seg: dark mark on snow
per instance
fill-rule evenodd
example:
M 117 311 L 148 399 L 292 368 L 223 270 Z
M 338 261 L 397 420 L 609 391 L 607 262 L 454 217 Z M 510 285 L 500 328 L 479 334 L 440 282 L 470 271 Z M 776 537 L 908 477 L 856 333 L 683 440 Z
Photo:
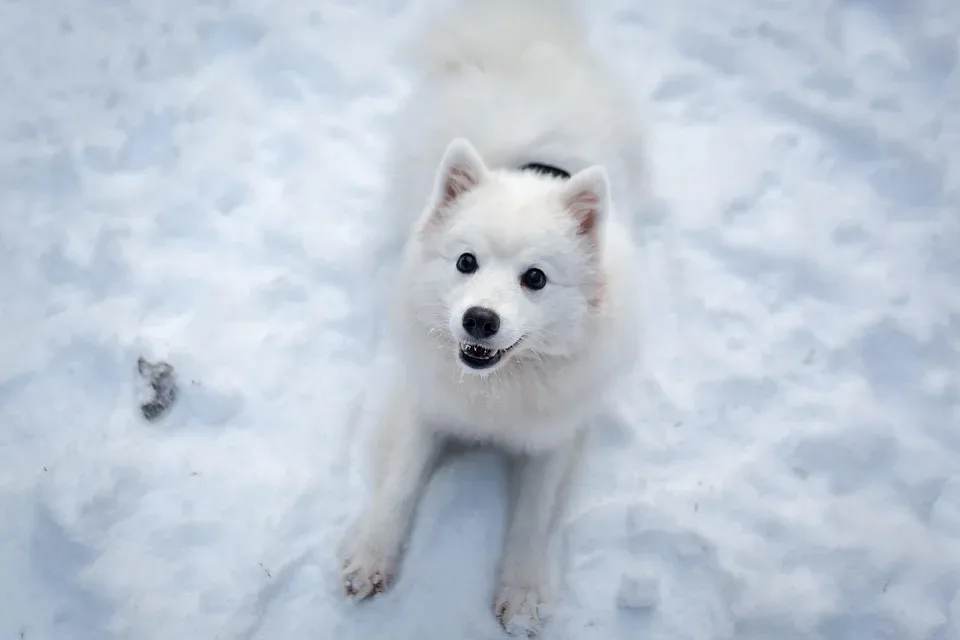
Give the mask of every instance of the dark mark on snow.
M 163 361 L 153 364 L 148 362 L 141 356 L 138 360 L 138 370 L 140 374 L 149 384 L 153 391 L 153 398 L 141 405 L 142 414 L 148 420 L 152 421 L 161 417 L 169 411 L 177 398 L 178 394 L 173 366 Z

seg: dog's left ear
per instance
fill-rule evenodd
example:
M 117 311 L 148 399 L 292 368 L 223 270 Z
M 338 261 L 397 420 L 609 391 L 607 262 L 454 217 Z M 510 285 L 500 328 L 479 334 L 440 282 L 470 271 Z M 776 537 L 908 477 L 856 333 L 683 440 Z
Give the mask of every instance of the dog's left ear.
M 484 162 L 475 148 L 469 141 L 463 138 L 456 138 L 449 144 L 440 163 L 436 178 L 433 207 L 435 215 L 440 215 L 464 194 L 478 186 L 483 180 L 487 174 L 488 170 Z
M 594 241 L 600 226 L 608 215 L 610 196 L 610 191 L 608 174 L 602 166 L 594 165 L 574 174 L 563 186 L 563 204 L 567 211 L 574 217 L 578 224 L 577 231 L 578 235 L 587 236 Z

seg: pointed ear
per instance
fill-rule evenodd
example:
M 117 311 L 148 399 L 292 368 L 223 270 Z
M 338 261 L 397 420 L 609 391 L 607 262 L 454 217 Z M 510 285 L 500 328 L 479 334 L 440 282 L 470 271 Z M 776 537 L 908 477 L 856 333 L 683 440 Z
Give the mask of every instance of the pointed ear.
M 439 211 L 447 208 L 460 197 L 480 184 L 488 172 L 486 165 L 473 145 L 464 138 L 456 138 L 449 144 L 440 163 L 436 179 L 434 199 L 434 208 Z
M 594 240 L 600 226 L 608 214 L 609 206 L 609 180 L 606 170 L 601 166 L 595 165 L 582 170 L 571 177 L 564 186 L 563 198 L 562 202 L 567 211 L 574 217 L 578 224 L 578 235 L 588 236 Z

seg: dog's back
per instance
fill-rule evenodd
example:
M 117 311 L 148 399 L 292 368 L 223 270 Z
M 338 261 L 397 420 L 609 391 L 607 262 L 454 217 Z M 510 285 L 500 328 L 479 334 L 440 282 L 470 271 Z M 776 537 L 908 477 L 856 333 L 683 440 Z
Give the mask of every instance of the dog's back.
M 613 198 L 619 208 L 632 211 L 641 204 L 645 187 L 645 169 L 636 111 L 621 82 L 591 49 L 582 20 L 564 0 L 457 0 L 413 36 L 402 57 L 415 73 L 413 89 L 398 113 L 389 168 L 388 200 L 398 216 L 401 234 L 407 233 L 414 219 L 421 213 L 445 147 L 457 136 L 470 140 L 492 168 L 516 168 L 531 162 L 560 166 L 571 174 L 593 164 L 604 164 L 612 178 Z
M 406 61 L 426 73 L 448 73 L 459 67 L 473 67 L 507 73 L 528 61 L 540 51 L 546 51 L 559 68 L 563 57 L 577 55 L 575 51 L 583 48 L 585 44 L 583 27 L 572 9 L 564 0 L 459 0 L 429 20 L 421 31 L 404 46 L 403 56 Z

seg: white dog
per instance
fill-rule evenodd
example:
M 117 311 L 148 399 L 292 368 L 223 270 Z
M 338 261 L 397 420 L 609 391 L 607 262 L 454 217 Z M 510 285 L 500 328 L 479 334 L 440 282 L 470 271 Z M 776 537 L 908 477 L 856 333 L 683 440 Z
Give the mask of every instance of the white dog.
M 392 325 L 401 366 L 379 422 L 373 457 L 373 495 L 341 549 L 345 592 L 361 599 L 391 586 L 417 503 L 444 438 L 493 444 L 513 455 L 515 492 L 493 609 L 507 631 L 536 634 L 551 585 L 546 549 L 590 421 L 610 389 L 632 369 L 638 355 L 640 330 L 638 259 L 628 226 L 642 196 L 645 170 L 634 108 L 611 71 L 591 52 L 576 16 L 558 0 L 461 0 L 418 35 L 415 59 L 421 76 L 399 113 L 387 198 L 406 242 Z

